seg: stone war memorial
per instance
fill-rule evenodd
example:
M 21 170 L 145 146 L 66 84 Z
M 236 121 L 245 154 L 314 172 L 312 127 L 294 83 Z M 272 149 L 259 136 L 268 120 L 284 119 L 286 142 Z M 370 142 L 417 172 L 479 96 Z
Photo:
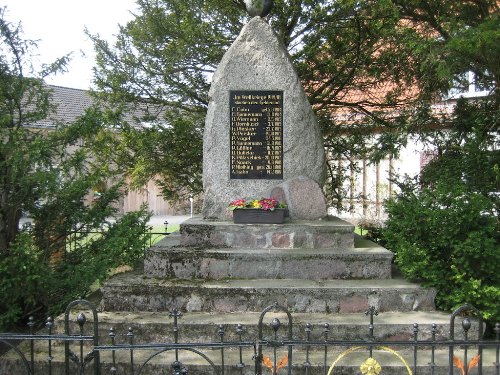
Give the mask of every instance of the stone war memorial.
M 204 219 L 228 220 L 228 202 L 247 197 L 269 197 L 273 188 L 280 184 L 292 191 L 293 201 L 288 202 L 292 218 L 317 219 L 326 217 L 326 207 L 323 198 L 318 193 L 325 180 L 325 158 L 322 138 L 312 110 L 285 48 L 266 21 L 260 17 L 255 17 L 246 24 L 238 37 L 224 56 L 213 78 L 209 96 L 209 106 L 204 130 L 203 169 L 204 198 L 203 213 Z M 294 210 L 294 202 L 301 208 L 309 205 L 317 210 L 304 216 Z
M 261 14 L 269 11 L 269 2 L 263 1 L 264 11 L 250 7 L 251 18 L 224 56 L 213 78 L 204 136 L 203 163 L 204 202 L 202 214 L 183 223 L 178 233 L 173 233 L 146 251 L 142 268 L 115 275 L 102 285 L 99 317 L 99 341 L 106 344 L 110 339 L 127 343 L 121 349 L 125 351 L 111 357 L 110 347 L 100 347 L 101 360 L 112 364 L 110 373 L 128 373 L 125 367 L 133 361 L 141 374 L 328 374 L 411 374 L 408 363 L 428 369 L 429 358 L 416 359 L 417 346 L 410 346 L 416 331 L 420 340 L 445 339 L 452 330 L 449 315 L 435 311 L 435 291 L 392 276 L 392 252 L 354 234 L 354 225 L 328 215 L 322 188 L 325 178 L 325 152 L 316 119 L 285 48 Z M 228 204 L 239 199 L 270 197 L 286 202 L 288 215 L 282 224 L 234 224 Z M 396 350 L 369 346 L 375 336 L 381 340 L 403 342 Z M 448 373 L 451 355 L 444 349 L 432 358 L 440 358 L 440 373 Z M 174 347 L 168 345 L 178 341 L 188 343 L 210 342 L 214 345 Z M 320 343 L 314 347 L 287 342 L 293 338 Z M 326 339 L 344 343 L 327 350 Z M 143 354 L 147 348 L 158 350 L 153 354 Z M 376 333 L 372 322 L 378 313 Z M 126 347 L 132 342 L 144 347 Z M 420 322 L 417 332 L 413 322 Z
M 146 252 L 143 271 L 115 276 L 103 286 L 102 308 L 106 311 L 135 313 L 179 311 L 186 312 L 182 323 L 195 326 L 202 321 L 210 321 L 215 326 L 229 322 L 242 323 L 249 332 L 255 332 L 260 312 L 276 303 L 309 320 L 317 322 L 333 319 L 352 325 L 355 330 L 365 325 L 364 314 L 371 306 L 380 312 L 397 315 L 406 322 L 428 320 L 429 311 L 434 311 L 435 291 L 392 277 L 391 268 L 393 253 L 379 246 L 355 236 L 353 224 L 328 216 L 322 188 L 325 177 L 325 155 L 320 132 L 310 105 L 284 47 L 265 19 L 256 15 L 248 22 L 223 58 L 213 78 L 204 137 L 203 179 L 205 194 L 202 217 L 192 218 L 181 224 L 180 232 L 172 234 Z M 247 197 L 273 197 L 287 201 L 289 216 L 283 224 L 234 224 L 227 206 L 232 201 Z M 386 336 L 409 337 L 410 325 L 388 324 L 381 333 Z M 438 314 L 436 321 L 446 324 L 448 318 Z M 188 313 L 196 314 L 192 321 Z
M 434 312 L 435 291 L 392 277 L 391 268 L 393 253 L 371 242 L 355 237 L 353 224 L 328 216 L 322 188 L 325 178 L 325 155 L 321 135 L 313 112 L 285 48 L 264 18 L 257 16 L 249 20 L 223 58 L 213 78 L 204 135 L 203 164 L 204 201 L 202 214 L 181 224 L 180 232 L 172 234 L 146 252 L 143 271 L 115 276 L 103 286 L 102 308 L 105 312 L 143 314 L 167 313 L 175 309 L 185 313 L 182 322 L 194 332 L 204 324 L 213 326 L 213 332 L 202 334 L 217 341 L 217 326 L 226 323 L 242 323 L 247 334 L 257 335 L 259 316 L 263 310 L 275 304 L 294 312 L 302 320 L 321 325 L 332 320 L 343 323 L 330 333 L 338 339 L 354 339 L 360 331 L 366 331 L 366 311 L 372 308 L 389 316 L 379 329 L 384 337 L 411 338 L 411 322 L 422 321 L 429 324 L 422 337 L 430 335 L 430 319 L 441 324 L 438 334 L 443 334 L 449 317 Z M 231 201 L 251 197 L 274 197 L 287 202 L 289 216 L 283 224 L 234 224 L 227 206 Z M 241 370 L 233 368 L 227 372 L 238 374 L 254 374 L 260 372 L 249 366 Z M 360 361 L 343 363 L 355 373 L 359 372 Z M 316 364 L 320 366 L 323 362 L 321 355 Z M 251 364 L 251 355 L 243 361 Z M 391 323 L 390 316 L 398 319 Z M 150 332 L 153 339 L 158 333 Z M 303 354 L 298 361 L 304 363 Z

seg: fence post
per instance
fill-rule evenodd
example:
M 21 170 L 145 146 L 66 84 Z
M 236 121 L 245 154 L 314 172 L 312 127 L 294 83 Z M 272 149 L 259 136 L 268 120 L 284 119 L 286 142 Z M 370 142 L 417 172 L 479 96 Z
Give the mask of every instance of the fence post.
M 98 317 L 97 310 L 93 304 L 88 301 L 83 299 L 79 299 L 69 303 L 64 314 L 65 336 L 71 336 L 70 319 L 70 313 L 74 306 L 84 306 L 91 310 L 93 318 L 93 342 L 94 348 L 99 345 L 98 326 Z M 66 340 L 64 344 L 65 350 L 64 349 L 65 357 L 65 375 L 73 375 L 70 371 L 70 358 L 73 353 L 70 350 L 70 342 Z M 98 351 L 92 350 L 94 351 L 89 355 L 92 356 L 94 361 L 94 375 L 100 375 L 100 355 Z M 84 316 L 82 317 L 79 316 L 77 320 L 82 330 L 86 320 Z M 83 362 L 87 362 L 82 358 L 79 359 Z
M 48 356 L 47 360 L 48 360 L 49 371 L 49 375 L 53 374 L 52 373 L 52 359 L 53 361 L 52 352 L 52 339 L 51 341 L 50 337 L 52 334 L 52 328 L 54 324 L 53 321 L 52 317 L 48 317 L 46 322 L 46 326 L 48 330 L 49 339 L 48 342 Z
M 34 341 L 32 338 L 30 341 L 30 361 L 31 359 L 30 368 L 31 374 L 33 375 L 35 374 L 34 353 Z M 30 316 L 28 322 L 29 331 L 30 335 L 34 335 L 34 333 L 33 329 L 35 325 L 34 318 L 33 316 Z
M 496 340 L 497 344 L 496 349 L 496 361 L 495 365 L 496 369 L 496 375 L 500 375 L 500 323 L 496 323 L 494 328 L 496 335 Z
M 327 370 L 328 366 L 327 365 L 328 347 L 327 342 L 328 342 L 329 334 L 329 327 L 330 327 L 328 323 L 325 323 L 324 326 L 323 334 L 325 343 L 324 348 L 324 375 L 327 375 Z

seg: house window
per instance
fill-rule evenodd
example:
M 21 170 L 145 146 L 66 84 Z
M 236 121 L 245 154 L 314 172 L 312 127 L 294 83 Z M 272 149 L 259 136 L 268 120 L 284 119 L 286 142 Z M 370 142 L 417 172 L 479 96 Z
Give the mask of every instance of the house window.
M 457 99 L 461 97 L 469 98 L 476 97 L 487 96 L 491 91 L 493 87 L 492 82 L 488 80 L 489 75 L 487 73 L 482 77 L 478 77 L 472 70 L 467 72 L 459 75 L 454 81 L 454 87 L 448 92 L 447 99 Z

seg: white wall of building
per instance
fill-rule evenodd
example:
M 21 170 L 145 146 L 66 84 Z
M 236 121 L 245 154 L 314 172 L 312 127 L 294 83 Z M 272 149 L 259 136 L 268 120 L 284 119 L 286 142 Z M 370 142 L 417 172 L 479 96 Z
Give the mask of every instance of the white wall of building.
M 344 187 L 348 193 L 344 206 L 351 210 L 339 212 L 333 206 L 329 210 L 330 215 L 337 216 L 355 223 L 363 221 L 374 222 L 379 222 L 385 220 L 386 216 L 383 208 L 384 201 L 397 191 L 397 186 L 391 181 L 397 176 L 407 175 L 412 177 L 418 175 L 428 160 L 429 150 L 426 150 L 423 144 L 411 138 L 406 147 L 400 150 L 399 158 L 395 159 L 386 159 L 382 160 L 378 163 L 371 163 L 365 160 L 356 160 L 355 163 L 359 172 L 350 174 L 346 180 Z M 345 160 L 341 162 L 346 165 L 350 162 Z

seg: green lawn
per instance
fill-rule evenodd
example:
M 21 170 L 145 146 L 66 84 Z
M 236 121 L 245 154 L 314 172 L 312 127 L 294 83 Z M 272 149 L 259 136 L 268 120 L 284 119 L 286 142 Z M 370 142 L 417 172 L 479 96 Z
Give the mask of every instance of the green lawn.
M 178 231 L 180 227 L 180 224 L 168 224 L 167 228 L 167 232 L 170 233 Z M 164 225 L 155 225 L 154 227 L 153 225 L 151 232 L 156 233 L 164 233 L 165 228 Z
M 155 244 L 165 237 L 165 226 L 163 225 L 155 225 L 157 226 L 153 226 L 150 232 L 151 234 L 151 238 L 150 245 L 154 245 Z M 171 233 L 179 231 L 180 225 L 181 224 L 168 224 L 167 229 L 167 233 Z

